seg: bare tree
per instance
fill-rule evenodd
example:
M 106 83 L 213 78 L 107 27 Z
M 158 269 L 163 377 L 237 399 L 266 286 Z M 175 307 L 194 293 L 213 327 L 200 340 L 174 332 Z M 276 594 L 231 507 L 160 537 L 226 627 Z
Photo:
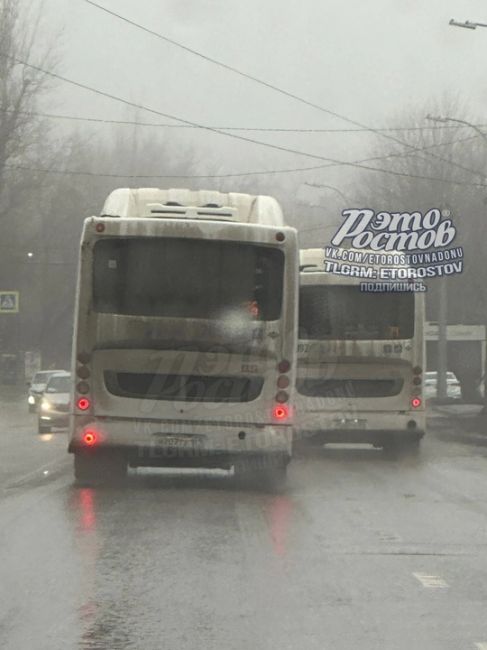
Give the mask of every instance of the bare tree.
M 52 84 L 52 78 L 41 70 L 25 66 L 21 62 L 28 62 L 43 70 L 52 71 L 56 64 L 54 49 L 51 44 L 41 46 L 41 6 L 34 15 L 22 12 L 20 0 L 0 0 L 0 218 L 17 207 L 21 197 L 24 181 L 23 168 L 34 161 L 45 161 L 45 149 L 42 145 L 47 136 L 46 127 L 41 118 L 36 114 L 41 100 Z
M 360 189 L 361 203 L 377 210 L 400 211 L 427 210 L 433 207 L 450 210 L 457 228 L 455 244 L 464 246 L 465 254 L 464 272 L 458 276 L 448 278 L 448 323 L 487 324 L 487 278 L 484 259 L 486 224 L 485 218 L 487 191 L 487 140 L 475 129 L 468 126 L 476 121 L 456 99 L 447 99 L 436 104 L 404 112 L 391 126 L 412 126 L 415 130 L 399 132 L 399 137 L 411 147 L 406 148 L 396 144 L 382 144 L 373 153 L 380 155 L 391 154 L 386 164 L 393 174 L 376 174 L 366 171 L 357 184 Z M 463 353 L 456 370 L 462 383 L 462 392 L 465 397 L 474 398 L 478 379 L 473 370 L 479 359 Z M 427 297 L 427 311 L 435 321 L 439 302 L 438 281 L 429 282 Z M 462 125 L 457 122 L 435 123 L 424 119 L 429 114 L 465 120 Z
M 198 180 L 192 181 L 185 177 L 196 173 L 194 167 L 195 153 L 164 133 L 144 136 L 139 132 L 135 133 L 132 129 L 123 128 L 107 134 L 99 131 L 91 137 L 85 131 L 66 136 L 63 141 L 63 157 L 55 166 L 62 173 L 47 173 L 39 176 L 39 181 L 44 180 L 36 248 L 39 252 L 41 274 L 40 289 L 42 304 L 36 317 L 39 345 L 46 363 L 65 364 L 69 356 L 77 261 L 80 235 L 84 218 L 100 213 L 105 199 L 112 190 L 118 187 L 198 187 Z

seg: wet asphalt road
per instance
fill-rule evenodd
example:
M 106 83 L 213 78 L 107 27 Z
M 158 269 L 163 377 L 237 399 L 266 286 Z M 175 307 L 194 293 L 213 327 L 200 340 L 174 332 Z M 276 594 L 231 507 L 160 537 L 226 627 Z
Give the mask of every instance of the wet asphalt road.
M 427 439 L 419 459 L 390 460 L 377 450 L 362 448 L 329 448 L 313 456 L 301 456 L 293 461 L 285 494 L 275 495 L 237 489 L 225 473 L 144 471 L 132 472 L 125 487 L 91 489 L 74 487 L 65 434 L 38 437 L 35 431 L 35 417 L 26 413 L 23 405 L 3 406 L 0 427 L 0 642 L 1 650 L 235 649 L 390 650 L 455 650 L 487 648 L 487 448 L 438 431 Z

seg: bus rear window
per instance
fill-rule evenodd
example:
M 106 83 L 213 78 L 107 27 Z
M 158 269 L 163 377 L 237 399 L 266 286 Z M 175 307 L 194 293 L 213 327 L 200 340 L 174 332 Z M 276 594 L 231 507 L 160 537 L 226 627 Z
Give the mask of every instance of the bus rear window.
M 414 336 L 414 295 L 410 293 L 369 293 L 361 292 L 359 286 L 303 286 L 300 290 L 299 325 L 299 335 L 300 339 L 323 340 L 377 340 L 410 339 Z
M 95 312 L 162 317 L 206 319 L 220 319 L 227 313 L 237 312 L 253 320 L 277 320 L 281 313 L 283 289 L 284 255 L 280 249 L 238 242 L 168 238 L 139 238 L 100 239 L 94 246 L 93 302 Z

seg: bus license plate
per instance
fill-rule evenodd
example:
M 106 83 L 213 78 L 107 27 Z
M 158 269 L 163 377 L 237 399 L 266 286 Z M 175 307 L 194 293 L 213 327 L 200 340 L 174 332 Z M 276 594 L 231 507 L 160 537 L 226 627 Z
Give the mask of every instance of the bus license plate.
M 157 440 L 157 444 L 165 448 L 191 449 L 201 447 L 202 443 L 201 438 L 196 438 L 189 436 L 169 436 L 165 435 L 156 438 Z
M 367 429 L 367 419 L 347 418 L 345 419 L 340 419 L 334 420 L 334 424 L 336 428 L 341 429 Z

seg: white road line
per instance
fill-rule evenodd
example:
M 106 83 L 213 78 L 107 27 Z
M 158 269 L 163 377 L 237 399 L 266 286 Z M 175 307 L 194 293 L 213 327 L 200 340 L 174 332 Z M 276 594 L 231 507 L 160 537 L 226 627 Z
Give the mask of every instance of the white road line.
M 0 487 L 2 489 L 7 490 L 13 488 L 22 486 L 25 482 L 42 474 L 46 469 L 56 467 L 54 466 L 65 464 L 68 460 L 65 453 L 62 457 L 60 456 L 51 461 L 24 475 L 15 479 L 9 483 Z
M 475 644 L 476 649 L 477 647 L 477 650 L 487 650 L 487 642 L 478 642 L 476 643 Z
M 412 575 L 426 588 L 436 589 L 441 588 L 448 588 L 448 585 L 444 579 L 439 576 L 432 575 L 421 573 L 416 573 L 416 572 Z
M 402 542 L 402 540 L 401 536 L 395 533 L 391 533 L 382 531 L 379 531 L 378 534 L 381 541 L 388 542 L 398 542 L 396 543 Z

